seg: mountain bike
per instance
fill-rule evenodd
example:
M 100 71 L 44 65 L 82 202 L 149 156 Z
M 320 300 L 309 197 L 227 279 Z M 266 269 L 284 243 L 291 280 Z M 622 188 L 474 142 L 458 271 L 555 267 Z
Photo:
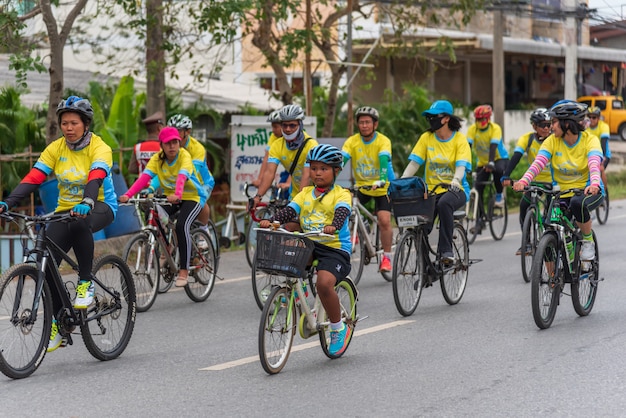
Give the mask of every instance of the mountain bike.
M 429 234 L 433 224 L 436 199 L 435 190 L 440 187 L 448 187 L 444 184 L 439 184 L 429 191 L 426 199 L 418 196 L 411 200 L 402 202 L 398 199 L 391 199 L 397 224 L 407 228 L 400 238 L 394 254 L 392 284 L 394 300 L 398 312 L 404 316 L 409 316 L 414 313 L 418 305 L 423 288 L 432 286 L 436 281 L 440 282 L 441 291 L 446 302 L 451 305 L 457 304 L 462 298 L 467 282 L 469 266 L 479 260 L 469 260 L 469 243 L 462 222 L 466 214 L 462 210 L 454 212 L 454 227 L 452 244 L 455 261 L 451 263 L 444 263 L 441 259 L 441 255 L 436 252 L 429 242 Z M 411 208 L 400 211 L 398 207 L 401 203 Z
M 548 206 L 550 195 L 543 193 L 547 190 L 552 190 L 552 183 L 546 183 L 534 182 L 525 189 L 530 193 L 530 205 L 527 211 L 522 225 L 521 252 L 521 263 L 522 275 L 525 282 L 530 282 L 530 275 L 533 258 L 536 252 L 539 241 L 544 232 L 544 223 L 549 215 Z
M 477 235 L 481 233 L 483 228 L 488 224 L 493 239 L 497 241 L 503 238 L 506 231 L 508 220 L 508 210 L 506 201 L 505 190 L 503 190 L 503 206 L 497 206 L 495 202 L 496 192 L 492 173 L 488 180 L 480 183 L 477 179 L 478 173 L 474 172 L 472 174 L 473 185 L 470 191 L 470 197 L 466 205 L 465 212 L 466 212 L 465 227 L 468 237 L 468 243 L 471 244 L 476 240 Z M 481 200 L 480 195 L 477 189 L 478 184 L 486 186 L 483 191 L 483 199 Z
M 382 260 L 383 250 L 380 238 L 380 230 L 376 214 L 371 213 L 360 201 L 357 195 L 358 190 L 370 190 L 372 186 L 353 186 L 349 188 L 352 194 L 352 211 L 349 220 L 349 228 L 352 245 L 351 264 L 351 275 L 355 284 L 358 284 L 361 278 L 364 266 L 369 264 L 373 258 L 378 266 Z M 383 278 L 387 281 L 391 281 L 392 277 L 392 272 L 380 272 Z
M 95 286 L 94 302 L 86 309 L 74 309 L 73 304 L 76 284 L 75 280 L 63 277 L 52 255 L 60 256 L 74 271 L 78 272 L 78 264 L 47 236 L 47 225 L 54 222 L 71 222 L 76 219 L 67 213 L 30 216 L 12 212 L 3 212 L 0 216 L 10 222 L 20 220 L 25 223 L 24 236 L 22 240 L 23 252 L 23 262 L 12 266 L 0 276 L 0 371 L 10 378 L 17 379 L 27 377 L 34 373 L 44 359 L 50 338 L 53 314 L 57 321 L 58 331 L 72 346 L 74 331 L 78 326 L 87 350 L 97 359 L 105 361 L 117 358 L 127 347 L 134 329 L 136 312 L 135 289 L 131 274 L 125 262 L 116 255 L 105 255 L 94 260 L 92 280 Z M 53 312 L 52 291 L 59 297 L 63 307 L 57 312 Z M 52 272 L 52 280 L 48 281 L 45 277 L 46 268 Z
M 142 312 L 147 311 L 154 304 L 158 291 L 166 291 L 173 285 L 178 273 L 179 255 L 175 230 L 175 216 L 168 216 L 159 205 L 170 205 L 166 198 L 143 197 L 129 199 L 129 203 L 142 206 L 147 212 L 147 222 L 140 232 L 130 238 L 123 251 L 123 256 L 130 269 L 137 291 L 137 311 Z M 189 272 L 189 280 L 184 289 L 189 298 L 196 302 L 205 301 L 210 295 L 213 289 L 217 270 L 215 250 L 211 238 L 202 228 L 195 228 L 191 230 L 192 245 Z
M 314 243 L 306 237 L 321 233 L 315 232 L 304 234 L 291 233 L 283 229 L 275 230 L 257 230 L 257 248 L 256 261 L 259 268 L 270 273 L 277 273 L 285 276 L 286 280 L 273 288 L 265 303 L 261 317 L 258 335 L 258 346 L 260 359 L 263 369 L 269 374 L 279 373 L 285 365 L 291 352 L 294 335 L 297 330 L 302 338 L 306 339 L 318 334 L 322 350 L 326 356 L 332 359 L 340 357 L 344 352 L 334 355 L 329 352 L 330 338 L 330 322 L 318 295 L 308 298 L 305 289 L 305 279 L 312 283 L 316 274 L 315 263 L 308 265 L 313 253 Z M 360 320 L 357 314 L 358 291 L 349 277 L 338 282 L 335 287 L 339 297 L 342 320 L 350 330 L 346 346 L 350 344 L 356 324 Z
M 578 189 L 569 189 L 561 191 L 544 191 L 552 196 L 548 210 L 549 216 L 544 223 L 545 231 L 539 242 L 533 262 L 531 273 L 531 302 L 534 321 L 540 329 L 546 329 L 550 327 L 554 319 L 558 305 L 566 284 L 570 284 L 572 302 L 574 309 L 579 316 L 587 316 L 592 310 L 597 293 L 598 283 L 602 280 L 599 276 L 599 260 L 598 243 L 594 232 L 593 237 L 596 255 L 594 261 L 581 261 L 579 252 L 582 243 L 583 237 L 567 206 L 559 200 L 562 195 L 569 193 L 582 194 L 584 190 Z

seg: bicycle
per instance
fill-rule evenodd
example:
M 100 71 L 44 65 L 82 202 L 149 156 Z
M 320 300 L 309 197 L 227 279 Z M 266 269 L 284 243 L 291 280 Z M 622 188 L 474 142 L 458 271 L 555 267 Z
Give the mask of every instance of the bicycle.
M 175 281 L 178 271 L 179 257 L 173 216 L 162 220 L 159 211 L 159 205 L 170 205 L 166 198 L 143 197 L 129 199 L 129 203 L 138 207 L 143 206 L 147 213 L 147 222 L 140 232 L 130 238 L 123 251 L 123 257 L 130 269 L 137 291 L 137 312 L 145 312 L 153 305 L 156 299 L 157 293 L 169 290 Z M 214 287 L 217 268 L 215 250 L 211 238 L 202 228 L 193 228 L 191 232 L 192 249 L 189 268 L 189 281 L 184 289 L 189 298 L 195 302 L 205 301 L 210 295 Z
M 352 245 L 351 264 L 351 275 L 355 284 L 359 284 L 364 266 L 369 264 L 374 257 L 378 266 L 379 265 L 383 255 L 382 245 L 380 239 L 380 231 L 378 221 L 376 215 L 372 214 L 360 201 L 357 195 L 358 190 L 370 190 L 372 186 L 352 186 L 349 189 L 352 194 L 352 211 L 349 220 L 349 228 Z M 392 281 L 392 272 L 380 272 L 383 278 L 387 281 Z M 392 246 L 392 251 L 395 246 L 395 242 Z
M 605 185 L 604 193 L 604 198 L 602 202 L 596 209 L 596 218 L 601 225 L 605 225 L 608 219 L 610 203 L 609 200 L 609 191 L 607 186 Z
M 505 190 L 503 190 L 503 203 L 502 207 L 496 206 L 495 201 L 496 192 L 492 173 L 488 180 L 483 182 L 476 181 L 478 173 L 472 172 L 472 182 L 473 186 L 470 190 L 470 197 L 466 205 L 465 212 L 466 212 L 465 227 L 468 237 L 468 243 L 471 244 L 475 241 L 477 236 L 488 222 L 491 234 L 494 240 L 501 240 L 504 236 L 506 231 L 508 220 L 508 209 L 506 201 Z M 485 185 L 483 192 L 483 200 L 480 199 L 480 195 L 477 189 L 477 185 Z M 487 202 L 485 212 L 485 199 Z
M 330 323 L 318 294 L 312 302 L 307 297 L 304 280 L 314 283 L 316 261 L 307 266 L 313 252 L 314 244 L 307 236 L 322 234 L 314 231 L 306 234 L 289 232 L 283 229 L 275 230 L 257 230 L 257 256 L 256 261 L 260 269 L 272 273 L 277 273 L 285 276 L 287 280 L 274 286 L 264 306 L 259 327 L 258 340 L 259 357 L 263 368 L 269 375 L 279 373 L 285 365 L 291 351 L 294 335 L 297 329 L 303 340 L 318 334 L 322 350 L 326 356 L 332 359 L 341 357 L 345 351 L 337 355 L 329 353 L 330 337 Z M 336 284 L 335 289 L 338 294 L 341 307 L 341 317 L 346 326 L 351 328 L 346 346 L 350 344 L 356 324 L 360 319 L 357 314 L 358 291 L 351 279 L 347 277 Z
M 120 356 L 127 346 L 134 329 L 136 313 L 135 289 L 131 274 L 125 262 L 116 255 L 101 256 L 94 261 L 92 280 L 95 286 L 94 302 L 86 309 L 74 309 L 71 293 L 77 285 L 63 277 L 52 255 L 59 256 L 69 264 L 74 271 L 78 272 L 78 264 L 47 236 L 47 225 L 53 222 L 70 222 L 76 219 L 68 214 L 49 214 L 42 216 L 30 216 L 12 212 L 3 212 L 0 216 L 9 221 L 25 221 L 25 233 L 29 235 L 22 238 L 23 262 L 10 267 L 0 278 L 0 371 L 8 377 L 15 379 L 25 378 L 35 372 L 45 357 L 51 333 L 53 314 L 57 320 L 58 331 L 72 346 L 74 330 L 79 326 L 84 344 L 91 355 L 102 361 L 112 360 Z M 56 292 L 62 304 L 62 309 L 53 313 L 52 293 Z M 52 281 L 47 281 L 45 277 L 46 268 L 52 271 Z M 35 245 L 29 249 L 29 242 Z
M 540 239 L 543 234 L 545 228 L 544 224 L 549 215 L 548 209 L 550 194 L 543 194 L 547 190 L 552 190 L 552 183 L 546 183 L 534 182 L 526 188 L 530 195 L 530 205 L 527 211 L 522 225 L 521 254 L 521 261 L 522 277 L 526 283 L 530 282 L 530 273 L 532 265 L 532 261 Z
M 531 271 L 531 302 L 534 321 L 540 329 L 546 329 L 550 327 L 554 319 L 557 307 L 560 301 L 560 295 L 564 290 L 565 284 L 570 284 L 572 302 L 574 309 L 579 316 L 587 316 L 592 310 L 595 301 L 599 281 L 604 280 L 599 277 L 599 256 L 597 239 L 594 232 L 593 237 L 596 255 L 594 261 L 581 261 L 579 251 L 583 239 L 582 234 L 576 224 L 572 215 L 567 207 L 561 203 L 560 196 L 568 193 L 583 194 L 583 189 L 569 189 L 564 191 L 554 190 L 544 192 L 551 195 L 548 212 L 549 216 L 544 222 L 545 230 L 539 242 Z
M 470 260 L 468 239 L 462 221 L 466 215 L 464 211 L 460 210 L 454 212 L 454 227 L 452 244 L 455 262 L 447 264 L 441 261 L 440 256 L 432 247 L 429 241 L 429 233 L 433 224 L 436 199 L 435 192 L 437 188 L 449 186 L 443 183 L 437 185 L 429 191 L 426 198 L 420 196 L 404 199 L 392 199 L 392 204 L 398 225 L 407 228 L 400 238 L 394 256 L 393 265 L 392 286 L 395 305 L 399 313 L 404 316 L 409 316 L 413 314 L 418 306 L 423 288 L 432 286 L 436 281 L 440 282 L 441 291 L 446 302 L 451 305 L 457 304 L 461 299 L 465 291 L 470 265 L 481 260 Z

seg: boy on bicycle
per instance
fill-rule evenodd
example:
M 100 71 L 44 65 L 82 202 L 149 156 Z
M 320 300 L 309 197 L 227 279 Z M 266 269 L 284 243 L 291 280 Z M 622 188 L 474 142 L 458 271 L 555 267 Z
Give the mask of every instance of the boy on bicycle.
M 315 246 L 313 257 L 318 260 L 317 271 L 317 292 L 331 322 L 331 342 L 329 349 L 330 355 L 341 355 L 345 349 L 352 329 L 343 323 L 338 296 L 334 288 L 337 282 L 346 278 L 351 268 L 350 260 L 351 244 L 347 220 L 351 212 L 351 193 L 334 183 L 342 167 L 343 155 L 339 149 L 331 145 L 321 144 L 310 150 L 306 160 L 310 167 L 311 179 L 315 185 L 303 188 L 286 207 L 271 218 L 260 222 L 260 227 L 268 228 L 274 220 L 283 224 L 290 222 L 299 222 L 300 229 L 305 232 L 320 231 L 333 236 L 310 236 Z

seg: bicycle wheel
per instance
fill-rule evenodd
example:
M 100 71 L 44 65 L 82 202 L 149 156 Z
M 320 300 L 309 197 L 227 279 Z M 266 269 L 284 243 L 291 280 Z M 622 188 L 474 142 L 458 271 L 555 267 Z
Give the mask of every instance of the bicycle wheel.
M 352 277 L 355 284 L 359 283 L 364 267 L 364 239 L 362 234 L 356 225 L 353 216 L 351 216 L 349 226 L 350 235 L 352 244 L 352 251 L 350 259 L 351 263 L 351 267 L 350 276 Z
M 246 258 L 250 267 L 252 268 L 254 263 L 254 256 L 256 248 L 256 233 L 255 228 L 258 228 L 258 223 L 250 219 L 246 229 Z M 258 207 L 255 212 L 255 216 L 259 219 L 268 219 L 272 217 L 275 212 L 275 208 L 268 206 L 263 207 Z
M 536 208 L 530 207 L 525 216 L 522 229 L 521 252 L 520 256 L 521 262 L 522 275 L 525 282 L 530 282 L 530 274 L 534 255 L 539 241 Z
M 357 318 L 357 303 L 358 295 L 356 287 L 349 277 L 340 281 L 335 287 L 339 300 L 341 312 L 341 318 L 345 326 L 349 328 L 346 337 L 345 348 L 341 353 L 333 355 L 329 352 L 330 338 L 330 322 L 325 310 L 323 318 L 318 318 L 319 323 L 324 325 L 320 326 L 319 336 L 322 349 L 325 355 L 332 359 L 339 358 L 344 354 L 348 347 L 354 334 L 354 330 Z
M 409 316 L 413 314 L 417 307 L 420 299 L 425 279 L 425 269 L 423 257 L 423 253 L 417 233 L 411 230 L 407 230 L 403 235 L 396 249 L 393 262 L 392 287 L 395 305 L 399 313 L 404 316 Z
M 508 210 L 506 200 L 504 200 L 502 208 L 495 205 L 495 196 L 492 196 L 489 202 L 488 211 L 490 232 L 495 241 L 500 240 L 504 237 L 506 231 L 508 220 Z
M 259 328 L 258 341 L 259 357 L 264 370 L 269 374 L 275 374 L 281 371 L 288 359 L 292 345 L 294 336 L 296 329 L 296 313 L 291 299 L 290 288 L 282 287 L 275 287 L 270 294 L 266 303 L 263 309 Z
M 97 259 L 94 264 L 93 270 L 95 289 L 94 301 L 87 310 L 82 310 L 83 320 L 80 327 L 84 343 L 88 351 L 96 358 L 104 361 L 114 359 L 121 355 L 127 346 L 133 333 L 136 315 L 136 294 L 132 275 L 126 264 L 120 257 L 113 255 L 106 255 Z
M 476 239 L 478 235 L 478 229 L 477 227 L 478 219 L 480 216 L 480 212 L 476 210 L 477 200 L 477 194 L 472 192 L 470 194 L 470 199 L 466 206 L 466 215 L 464 223 L 465 225 L 465 229 L 467 232 L 468 244 L 472 244 Z
M 605 194 L 604 198 L 602 202 L 596 209 L 596 216 L 599 223 L 603 225 L 607 222 L 609 213 L 609 196 L 608 189 L 609 188 L 605 189 Z
M 561 288 L 559 277 L 561 273 L 559 265 L 559 252 L 557 248 L 557 238 L 551 233 L 543 235 L 538 245 L 536 255 L 533 259 L 533 263 L 531 271 L 531 302 L 534 321 L 540 329 L 546 329 L 550 327 L 554 319 L 558 305 Z
M 219 263 L 221 255 L 221 251 L 219 237 L 220 237 L 218 233 L 217 228 L 214 222 L 210 218 L 207 225 L 208 230 L 208 234 L 211 240 L 212 245 L 215 255 L 215 271 L 218 271 L 219 267 Z
M 52 324 L 52 304 L 48 284 L 44 280 L 43 289 L 36 315 L 36 321 L 32 323 L 27 322 L 32 311 L 37 281 L 37 269 L 32 265 L 16 264 L 4 272 L 0 281 L 0 371 L 9 378 L 18 379 L 27 377 L 36 371 L 46 354 L 47 345 L 49 341 Z
M 160 270 L 159 261 L 158 244 L 153 247 L 150 243 L 150 236 L 151 232 L 141 232 L 130 239 L 123 250 L 123 258 L 128 266 L 133 278 L 135 286 L 137 299 L 137 312 L 143 312 L 148 311 L 155 301 L 158 291 Z
M 189 278 L 188 283 L 184 288 L 188 297 L 195 302 L 203 302 L 209 297 L 215 285 L 216 269 L 216 260 L 215 251 L 212 245 L 211 240 L 207 233 L 203 230 L 198 228 L 191 231 L 191 237 L 192 245 L 189 269 Z
M 587 316 L 591 311 L 595 302 L 599 280 L 599 258 L 598 245 L 595 233 L 593 235 L 596 255 L 595 259 L 590 262 L 591 268 L 588 272 L 582 272 L 580 269 L 580 263 L 578 263 L 579 268 L 578 275 L 578 279 L 574 279 L 571 284 L 571 294 L 573 306 L 576 312 L 580 316 Z
M 444 268 L 444 273 L 441 278 L 440 285 L 444 299 L 448 304 L 453 305 L 458 303 L 462 297 L 467 283 L 469 264 L 469 246 L 466 234 L 462 226 L 455 223 L 452 240 L 453 251 L 455 258 L 454 266 Z
M 255 301 L 258 307 L 262 310 L 267 299 L 271 292 L 273 287 L 282 284 L 286 282 L 286 276 L 282 275 L 272 274 L 261 271 L 256 268 L 256 263 L 254 263 L 252 269 L 252 288 Z

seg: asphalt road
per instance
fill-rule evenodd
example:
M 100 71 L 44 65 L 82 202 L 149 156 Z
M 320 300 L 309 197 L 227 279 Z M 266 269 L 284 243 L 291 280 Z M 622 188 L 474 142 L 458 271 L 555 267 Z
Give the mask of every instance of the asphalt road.
M 373 266 L 367 267 L 360 285 L 359 314 L 370 316 L 359 324 L 348 352 L 339 360 L 329 360 L 323 354 L 315 337 L 305 341 L 296 336 L 296 347 L 282 373 L 268 377 L 258 361 L 257 338 L 260 313 L 252 297 L 248 268 L 243 251 L 224 253 L 219 272 L 223 277 L 206 303 L 192 303 L 182 291 L 173 290 L 158 297 L 150 311 L 138 315 L 135 332 L 125 353 L 117 360 L 103 363 L 92 358 L 77 337 L 74 345 L 48 354 L 39 369 L 29 378 L 17 381 L 0 376 L 0 416 L 98 417 L 245 416 L 509 416 L 624 416 L 625 407 L 626 333 L 624 329 L 626 284 L 623 278 L 626 267 L 623 236 L 626 229 L 626 201 L 613 202 L 608 224 L 595 227 L 599 239 L 602 281 L 592 314 L 580 319 L 573 310 L 569 296 L 563 296 L 552 328 L 540 332 L 533 322 L 530 301 L 530 285 L 523 282 L 515 251 L 519 246 L 520 235 L 515 217 L 510 218 L 508 235 L 497 243 L 486 232 L 471 247 L 470 257 L 484 260 L 472 266 L 466 292 L 459 305 L 447 306 L 438 286 L 425 289 L 415 315 L 404 319 L 395 309 L 390 283 L 383 281 Z

